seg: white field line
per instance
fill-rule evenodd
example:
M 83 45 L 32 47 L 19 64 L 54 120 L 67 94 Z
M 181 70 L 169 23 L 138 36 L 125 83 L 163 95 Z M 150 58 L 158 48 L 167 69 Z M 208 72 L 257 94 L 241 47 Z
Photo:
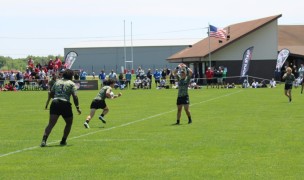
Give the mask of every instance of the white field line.
M 116 126 L 105 129 L 98 130 L 93 132 L 91 132 L 81 135 L 73 137 L 68 138 L 70 139 L 76 139 L 94 134 L 104 131 L 107 131 L 122 127 L 123 127 L 139 122 L 143 121 L 160 116 L 162 116 L 162 115 L 176 111 L 176 109 L 172 110 L 170 110 L 166 112 L 161 113 L 141 119 Z M 27 148 L 26 148 L 19 150 L 18 150 L 3 154 L 0 155 L 0 158 L 11 155 L 34 149 L 39 148 L 41 147 L 39 146 L 35 146 Z M 190 106 L 194 106 L 195 105 L 204 103 L 215 100 L 225 97 L 241 92 L 242 90 L 220 96 L 210 99 L 199 102 L 198 103 L 190 104 Z M 59 140 L 57 141 L 50 142 L 47 144 L 53 144 L 61 142 Z
M 128 141 L 145 141 L 145 139 L 94 139 L 96 140 L 92 139 L 94 140 L 85 140 L 83 141 L 90 142 L 102 142 L 117 141 L 123 141 L 121 142 Z

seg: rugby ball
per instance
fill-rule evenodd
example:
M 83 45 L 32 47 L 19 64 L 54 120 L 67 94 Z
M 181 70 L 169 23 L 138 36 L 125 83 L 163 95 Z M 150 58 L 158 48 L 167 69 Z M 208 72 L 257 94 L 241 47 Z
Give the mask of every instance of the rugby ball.
M 110 94 L 111 98 L 115 97 L 114 96 L 114 93 L 112 91 Z

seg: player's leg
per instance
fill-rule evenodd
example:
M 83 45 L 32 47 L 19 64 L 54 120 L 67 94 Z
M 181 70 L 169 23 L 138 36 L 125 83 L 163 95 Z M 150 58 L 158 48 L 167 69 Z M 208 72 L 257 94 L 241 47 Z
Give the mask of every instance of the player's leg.
M 89 123 L 90 121 L 94 116 L 97 109 L 93 108 L 91 108 L 90 111 L 90 113 L 87 117 L 84 123 L 84 126 L 85 128 L 89 128 Z
M 106 121 L 104 117 L 109 111 L 109 109 L 106 104 L 105 101 L 101 101 L 100 104 L 101 102 L 100 106 L 102 110 L 103 108 L 103 111 L 101 115 L 100 114 L 99 118 L 103 123 L 106 123 Z
M 87 116 L 86 121 L 88 122 L 94 117 L 96 110 L 95 108 L 91 108 L 90 110 L 90 114 Z
M 180 124 L 180 121 L 182 109 L 182 104 L 178 104 L 180 105 L 177 105 L 177 122 L 176 123 L 177 125 Z
M 284 91 L 285 97 L 286 95 L 289 99 L 288 88 L 286 86 L 288 85 L 285 84 L 285 88 Z
M 71 130 L 71 129 L 73 122 L 73 116 L 69 117 L 64 117 L 64 119 L 66 123 L 64 130 L 62 139 L 60 143 L 60 145 L 66 145 L 66 141 Z
M 49 122 L 46 128 L 45 129 L 43 137 L 41 144 L 41 148 L 42 147 L 46 146 L 46 142 L 48 138 L 48 137 L 51 132 L 53 128 L 56 124 L 59 117 L 59 115 L 53 114 L 51 114 L 49 118 Z
M 293 101 L 292 100 L 292 96 L 291 91 L 293 89 L 288 89 L 289 98 L 289 102 Z
M 191 114 L 189 108 L 189 104 L 185 104 L 184 107 L 184 109 L 188 118 L 188 124 L 192 123 Z

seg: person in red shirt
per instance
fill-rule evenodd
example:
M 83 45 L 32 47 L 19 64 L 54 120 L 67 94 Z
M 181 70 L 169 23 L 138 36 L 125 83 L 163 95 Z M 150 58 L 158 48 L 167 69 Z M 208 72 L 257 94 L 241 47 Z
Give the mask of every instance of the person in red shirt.
M 209 85 L 212 87 L 213 87 L 213 82 L 214 72 L 213 71 L 209 66 L 206 72 L 207 82 L 207 90 Z
M 8 83 L 9 84 L 6 84 L 4 88 L 9 91 L 13 91 L 14 90 L 12 84 Z
M 61 69 L 62 63 L 59 57 L 56 57 L 54 64 L 55 62 L 55 66 L 57 66 L 56 69 L 60 71 Z

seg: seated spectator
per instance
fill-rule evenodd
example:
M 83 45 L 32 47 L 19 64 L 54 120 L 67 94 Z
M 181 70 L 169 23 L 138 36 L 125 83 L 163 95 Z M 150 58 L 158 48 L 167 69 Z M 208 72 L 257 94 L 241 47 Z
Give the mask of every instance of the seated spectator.
M 10 83 L 6 84 L 5 84 L 4 88 L 8 91 L 13 91 L 14 89 L 13 85 Z
M 202 88 L 198 85 L 196 83 L 193 78 L 190 82 L 189 87 L 191 89 L 200 89 Z
M 261 88 L 267 88 L 266 80 L 262 80 L 261 84 L 260 85 Z
M 134 88 L 138 88 L 136 89 L 141 88 L 142 88 L 142 81 L 139 76 L 138 76 L 134 82 Z
M 256 79 L 253 79 L 253 81 L 251 85 L 252 88 L 258 88 L 259 87 L 259 83 L 254 80 Z
M 273 77 L 271 81 L 270 79 L 270 88 L 272 88 L 276 87 L 276 82 Z
M 142 81 L 142 87 L 145 89 L 150 89 L 150 84 L 151 82 L 149 78 L 145 75 L 144 76 L 144 77 Z
M 246 88 L 250 87 L 250 86 L 247 80 L 245 79 L 242 85 L 242 88 Z
M 227 83 L 226 88 L 235 88 L 235 84 L 234 83 L 228 84 L 230 83 Z
M 178 82 L 174 82 L 176 83 L 171 87 L 174 89 L 178 89 Z
M 162 78 L 158 87 L 157 88 L 157 89 L 161 89 L 166 88 L 164 89 L 169 89 L 169 85 L 166 85 L 166 79 L 164 78 Z

